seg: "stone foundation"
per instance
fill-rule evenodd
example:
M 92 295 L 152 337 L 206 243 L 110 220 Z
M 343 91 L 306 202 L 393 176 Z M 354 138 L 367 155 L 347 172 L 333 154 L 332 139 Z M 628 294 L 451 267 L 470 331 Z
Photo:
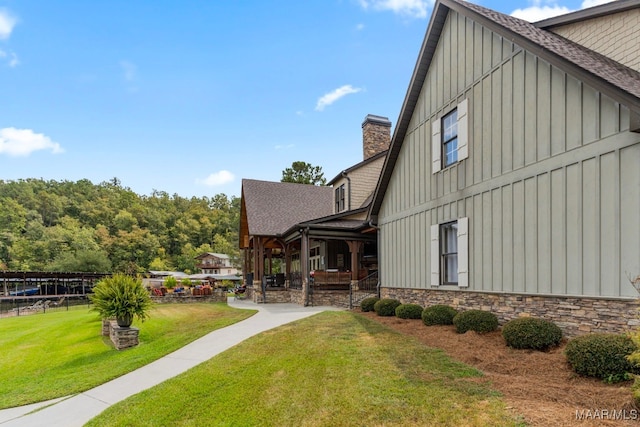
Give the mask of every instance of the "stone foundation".
M 311 299 L 313 306 L 336 306 L 341 307 L 348 306 L 349 296 L 350 291 L 330 291 L 314 290 Z
M 278 289 L 267 289 L 266 294 L 266 301 L 262 289 L 254 287 L 250 293 L 251 300 L 255 303 L 291 303 L 291 296 L 289 290 L 284 288 Z
M 247 299 L 259 304 L 264 303 L 290 303 L 305 306 L 306 303 L 303 291 L 299 289 L 288 289 L 284 288 L 280 289 L 267 289 L 266 294 L 266 301 L 265 301 L 262 290 L 254 287 L 255 288 L 247 288 Z M 321 291 L 315 290 L 310 298 L 310 303 L 315 306 L 345 306 L 345 302 L 348 302 L 349 295 L 349 291 Z
M 203 302 L 208 303 L 223 302 L 227 302 L 227 292 L 219 291 L 215 290 L 211 295 L 196 295 L 198 296 L 188 295 L 180 296 L 170 293 L 163 297 L 159 296 L 152 296 L 151 298 L 154 303 L 162 304 L 173 303 L 196 303 Z
M 640 305 L 637 299 L 607 299 L 571 297 L 481 293 L 477 292 L 418 289 L 382 288 L 381 290 L 381 298 L 395 298 L 404 303 L 415 303 L 425 307 L 437 304 L 445 304 L 461 310 L 479 309 L 495 313 L 502 324 L 519 317 L 538 317 L 552 321 L 561 327 L 566 336 L 574 336 L 597 332 L 606 333 L 621 333 L 637 329 L 640 324 L 638 309 Z
M 116 349 L 120 350 L 126 348 L 137 346 L 139 342 L 138 338 L 139 334 L 139 329 L 134 327 L 129 327 L 125 328 L 118 326 L 117 321 L 113 320 L 108 321 L 109 325 L 109 334 L 110 338 L 114 345 Z M 104 326 L 104 320 L 103 323 Z

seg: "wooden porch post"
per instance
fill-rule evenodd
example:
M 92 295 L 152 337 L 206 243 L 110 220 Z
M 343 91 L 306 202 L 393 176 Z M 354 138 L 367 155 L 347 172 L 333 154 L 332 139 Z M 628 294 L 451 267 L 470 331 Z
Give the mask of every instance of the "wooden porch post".
M 257 273 L 258 277 L 254 277 L 254 280 L 258 279 L 261 280 L 264 275 L 265 267 L 265 254 L 264 243 L 263 238 L 259 238 L 258 241 L 258 260 Z
M 309 241 L 308 230 L 301 229 L 301 251 L 300 256 L 301 266 L 302 284 L 304 305 L 307 306 L 309 305 L 309 298 L 310 294 L 309 289 L 310 284 L 309 281 Z
M 351 268 L 352 272 L 351 281 L 357 281 L 358 279 L 359 271 L 360 267 L 359 262 L 359 258 L 358 256 L 361 251 L 363 246 L 363 242 L 359 241 L 347 241 L 351 256 Z
M 273 269 L 272 271 L 273 263 L 272 254 L 272 250 L 273 249 L 269 248 L 265 250 L 267 251 L 266 252 L 268 263 L 268 273 L 269 275 L 273 274 Z
M 286 245 L 285 252 L 285 273 L 287 277 L 288 278 L 291 272 L 291 260 L 292 262 L 291 255 L 291 245 Z

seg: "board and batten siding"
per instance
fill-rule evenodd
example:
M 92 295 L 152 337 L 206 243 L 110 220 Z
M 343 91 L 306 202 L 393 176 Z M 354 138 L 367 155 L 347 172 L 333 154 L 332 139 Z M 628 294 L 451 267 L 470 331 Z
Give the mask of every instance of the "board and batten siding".
M 378 217 L 381 284 L 385 287 L 430 289 L 430 226 L 463 217 L 469 217 L 469 290 L 549 295 L 624 297 L 638 296 L 626 277 L 640 275 L 640 134 L 628 132 L 629 110 L 568 74 L 467 18 L 450 11 L 385 194 Z M 466 97 L 469 101 L 469 158 L 435 174 L 431 170 L 431 122 L 439 119 Z

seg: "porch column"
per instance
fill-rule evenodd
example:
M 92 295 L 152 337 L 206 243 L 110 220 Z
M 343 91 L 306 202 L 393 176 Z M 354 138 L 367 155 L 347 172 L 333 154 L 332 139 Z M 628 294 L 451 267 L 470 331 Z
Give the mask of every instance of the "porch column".
M 266 248 L 266 252 L 268 263 L 268 273 L 269 275 L 273 274 L 273 269 L 272 271 L 273 264 L 272 253 L 272 249 L 268 248 L 267 250 Z
M 289 288 L 290 284 L 291 262 L 291 254 L 290 245 L 285 245 L 285 275 L 285 279 L 286 287 Z
M 359 241 L 346 241 L 349 248 L 351 256 L 351 268 L 352 272 L 351 281 L 358 281 L 359 269 L 360 269 L 359 258 L 358 256 L 361 251 L 363 246 L 363 242 Z
M 243 264 L 243 281 L 247 286 L 246 280 L 246 276 L 250 271 L 250 258 L 251 254 L 249 248 L 245 247 L 243 251 L 244 255 Z
M 309 285 L 310 287 L 309 278 L 309 241 L 308 230 L 301 229 L 301 250 L 300 257 L 301 267 L 302 283 L 303 297 L 304 305 L 308 307 L 310 299 Z

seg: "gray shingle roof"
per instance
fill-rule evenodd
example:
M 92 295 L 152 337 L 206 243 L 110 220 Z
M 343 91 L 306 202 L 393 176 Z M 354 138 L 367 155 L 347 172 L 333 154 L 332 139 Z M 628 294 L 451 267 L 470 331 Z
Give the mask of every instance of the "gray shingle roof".
M 333 210 L 333 191 L 331 187 L 289 183 L 262 181 L 257 180 L 243 179 L 242 184 L 242 208 L 245 212 L 249 235 L 277 236 L 283 233 L 296 224 L 332 214 Z
M 457 3 L 481 15 L 511 32 L 533 43 L 537 48 L 550 52 L 624 91 L 635 96 L 640 99 L 640 73 L 605 56 L 549 31 L 539 28 L 535 25 L 526 21 L 510 16 L 470 3 L 459 0 L 448 0 L 454 3 Z M 538 54 L 543 52 L 532 50 Z

